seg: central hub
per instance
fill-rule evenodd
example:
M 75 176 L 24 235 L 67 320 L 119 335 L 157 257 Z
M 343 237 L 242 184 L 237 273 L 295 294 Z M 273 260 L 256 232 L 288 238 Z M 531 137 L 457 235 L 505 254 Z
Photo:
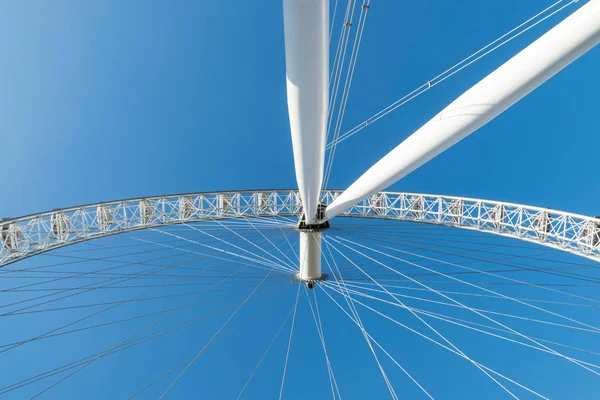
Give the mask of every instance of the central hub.
M 309 289 L 313 289 L 315 282 L 325 278 L 321 271 L 321 232 L 329 228 L 329 221 L 323 221 L 325 206 L 323 203 L 318 205 L 317 224 L 307 224 L 305 216 L 301 219 L 298 227 L 300 238 L 300 269 L 295 278 L 306 283 Z
M 326 207 L 326 204 L 320 203 L 317 209 L 317 213 L 316 217 L 317 223 L 313 224 L 306 224 L 306 215 L 303 215 L 300 221 L 298 226 L 298 230 L 303 231 L 320 232 L 324 230 L 329 229 L 330 227 L 329 221 L 323 221 Z
M 313 289 L 316 282 L 327 280 L 328 276 L 328 274 L 324 273 L 322 273 L 320 278 L 318 279 L 303 279 L 300 277 L 300 273 L 298 273 L 294 275 L 294 280 L 305 282 L 307 286 L 309 289 Z

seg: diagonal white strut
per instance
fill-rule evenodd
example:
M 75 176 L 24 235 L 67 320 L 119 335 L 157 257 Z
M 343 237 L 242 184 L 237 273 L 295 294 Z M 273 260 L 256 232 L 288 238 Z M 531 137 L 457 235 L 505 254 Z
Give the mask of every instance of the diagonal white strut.
M 316 220 L 317 209 L 323 176 L 328 98 L 329 42 L 329 0 L 283 0 L 288 106 L 296 176 L 307 224 L 313 224 Z
M 589 2 L 463 94 L 369 169 L 343 193 L 326 208 L 325 219 L 330 219 L 368 197 L 387 187 L 416 169 L 490 121 L 600 42 L 600 0 L 590 0 Z

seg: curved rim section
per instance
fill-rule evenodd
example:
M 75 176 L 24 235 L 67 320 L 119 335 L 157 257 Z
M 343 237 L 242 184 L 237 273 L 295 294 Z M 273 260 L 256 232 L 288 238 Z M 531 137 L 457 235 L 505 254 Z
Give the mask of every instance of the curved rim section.
M 55 210 L 0 222 L 0 267 L 37 254 L 72 244 L 105 236 L 137 230 L 168 225 L 226 219 L 287 216 L 302 216 L 302 204 L 297 190 L 265 190 L 200 193 L 151 197 L 107 202 Z M 380 192 L 345 211 L 339 217 L 371 218 L 417 222 L 477 230 L 537 243 L 579 255 L 600 262 L 600 219 L 559 211 L 510 203 L 458 197 L 410 193 Z M 321 202 L 328 205 L 341 194 L 342 190 L 322 190 Z

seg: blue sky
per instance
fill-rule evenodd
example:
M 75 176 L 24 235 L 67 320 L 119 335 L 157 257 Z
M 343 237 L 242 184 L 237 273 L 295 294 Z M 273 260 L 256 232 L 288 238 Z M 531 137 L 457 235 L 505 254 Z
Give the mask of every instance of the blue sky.
M 0 217 L 13 217 L 49 209 L 131 197 L 203 191 L 296 187 L 286 105 L 282 12 L 281 1 L 239 1 L 226 4 L 213 1 L 109 1 L 3 2 L 0 8 L 0 147 L 2 155 Z M 391 187 L 395 190 L 492 199 L 559 209 L 589 215 L 600 215 L 598 171 L 598 108 L 600 49 L 593 50 L 479 131 Z M 549 0 L 492 2 L 372 1 L 342 132 L 347 130 L 551 4 Z M 579 2 L 339 145 L 329 187 L 343 188 L 460 94 L 585 2 Z M 372 367 L 364 380 L 376 382 L 376 389 L 355 384 L 355 395 L 380 399 L 387 391 Z M 196 395 L 193 378 L 180 384 L 179 397 Z M 417 351 L 406 355 L 418 371 L 429 368 Z M 358 365 L 339 367 L 351 382 Z M 224 363 L 229 353 L 214 353 L 212 363 Z M 219 385 L 227 385 L 227 378 L 203 369 L 207 377 L 220 377 Z M 300 373 L 303 360 L 290 366 L 290 376 Z M 72 397 L 81 387 L 74 385 L 60 393 Z M 172 347 L 174 353 L 189 354 L 189 349 L 183 345 Z M 307 339 L 308 326 L 296 332 L 301 341 Z M 111 382 L 115 388 L 132 382 L 124 379 Z M 474 382 L 489 384 L 470 369 Z M 243 356 L 250 366 L 260 355 Z M 280 320 L 272 320 L 268 328 L 271 335 Z M 297 389 L 296 398 L 307 398 L 296 381 Z M 268 374 L 255 384 L 269 386 Z M 207 387 L 206 398 L 219 398 Z M 458 391 L 448 398 L 468 398 Z M 316 387 L 329 390 L 326 379 Z M 235 346 L 220 350 L 235 353 Z M 542 380 L 542 372 L 529 378 Z M 289 297 L 282 313 L 289 311 Z M 138 356 L 152 358 L 141 350 Z M 268 366 L 276 372 L 280 364 Z
M 295 186 L 286 108 L 281 7 L 278 2 L 237 2 L 235 6 L 223 7 L 210 2 L 107 2 L 57 3 L 32 6 L 10 1 L 3 5 L 0 41 L 2 50 L 0 99 L 1 121 L 5 166 L 1 171 L 5 197 L 1 208 L 2 216 L 14 216 L 41 210 L 104 200 L 176 192 Z M 398 190 L 442 193 L 505 200 L 594 214 L 598 188 L 588 178 L 596 167 L 595 98 L 600 83 L 593 78 L 600 55 L 594 50 L 476 134 L 394 186 Z M 375 3 L 371 9 L 347 111 L 347 130 L 547 6 L 549 1 L 506 1 L 502 5 L 477 2 L 443 6 L 433 0 L 407 4 Z M 556 17 L 400 109 L 339 146 L 330 186 L 345 188 L 369 166 L 456 97 L 556 22 Z

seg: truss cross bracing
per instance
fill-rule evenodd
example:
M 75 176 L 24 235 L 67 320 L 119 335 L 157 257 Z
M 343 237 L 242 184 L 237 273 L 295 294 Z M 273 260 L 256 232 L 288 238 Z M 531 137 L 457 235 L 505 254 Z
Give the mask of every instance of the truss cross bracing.
M 168 225 L 226 219 L 238 219 L 262 217 L 293 216 L 299 218 L 302 214 L 302 203 L 297 190 L 266 190 L 262 191 L 249 191 L 187 194 L 133 199 L 93 204 L 55 210 L 0 222 L 0 266 L 37 254 L 68 245 L 105 236 L 143 229 Z M 600 219 L 571 213 L 529 206 L 493 201 L 447 196 L 406 193 L 380 192 L 366 199 L 342 213 L 340 217 L 369 218 L 427 223 L 483 231 L 537 243 L 600 261 Z M 321 200 L 326 206 L 338 197 L 341 190 L 323 190 L 321 194 Z

